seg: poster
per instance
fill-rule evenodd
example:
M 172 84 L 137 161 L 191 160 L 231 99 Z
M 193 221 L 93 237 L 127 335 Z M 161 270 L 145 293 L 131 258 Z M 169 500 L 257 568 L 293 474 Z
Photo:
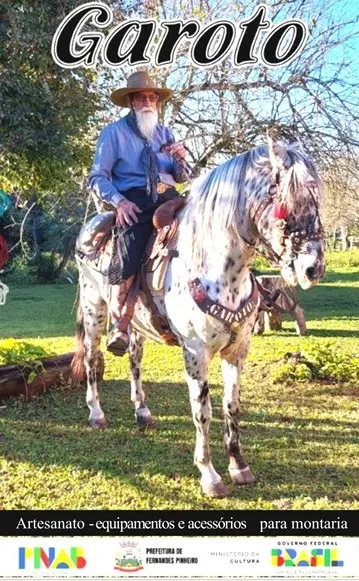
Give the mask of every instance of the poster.
M 0 579 L 83 578 L 343 578 L 359 577 L 357 522 L 358 320 L 358 191 L 356 182 L 358 95 L 355 55 L 358 47 L 357 8 L 352 4 L 301 2 L 266 3 L 162 2 L 39 2 L 3 2 L 0 8 L 0 72 L 0 169 L 1 207 L 0 402 L 1 504 Z M 213 343 L 231 328 L 229 339 L 216 350 L 227 354 L 223 384 L 219 357 L 211 362 L 207 379 L 198 335 L 187 336 L 187 374 L 191 375 L 190 394 L 183 376 L 182 349 L 146 342 L 142 373 L 144 397 L 138 364 L 132 366 L 133 393 L 130 398 L 128 356 L 117 357 L 106 350 L 106 328 L 102 338 L 105 372 L 97 393 L 70 382 L 70 363 L 74 346 L 78 274 L 74 260 L 75 242 L 83 224 L 98 214 L 87 184 L 101 129 L 125 118 L 129 109 L 110 100 L 111 93 L 128 87 L 130 75 L 148 71 L 157 88 L 159 119 L 183 145 L 191 179 L 198 175 L 210 202 L 198 202 L 185 249 L 195 252 L 207 235 L 211 245 L 212 267 L 216 268 L 233 233 L 225 221 L 243 211 L 237 230 L 239 259 L 228 254 L 222 281 L 229 275 L 228 292 L 217 286 L 221 278 L 187 276 L 184 267 L 177 266 L 178 294 L 184 293 L 172 307 L 174 326 L 179 330 L 186 319 L 187 282 L 200 311 L 216 319 L 215 332 L 204 338 Z M 277 319 L 278 328 L 254 335 L 244 364 L 239 399 L 235 388 L 242 319 L 249 321 L 259 299 L 244 259 L 264 245 L 268 257 L 286 258 L 288 249 L 300 266 L 293 272 L 305 290 L 297 292 L 298 308 Z M 299 218 L 292 226 L 289 199 L 281 196 L 295 155 L 296 142 L 313 159 L 325 185 L 325 203 L 320 206 L 315 175 L 298 211 L 298 197 L 289 198 Z M 226 179 L 222 164 L 263 143 L 272 151 L 273 177 L 260 204 L 254 202 L 259 156 L 231 162 Z M 252 164 L 245 187 L 253 190 L 253 206 L 233 205 L 234 180 Z M 255 275 L 280 275 L 258 254 L 254 267 Z M 286 243 L 274 237 L 270 217 L 281 223 Z M 221 187 L 218 194 L 204 177 L 214 168 Z M 186 199 L 191 184 L 179 179 L 177 190 Z M 302 184 L 300 170 L 294 169 L 294 185 Z M 325 278 L 321 244 L 328 258 Z M 97 314 L 109 328 L 112 324 L 102 312 Z M 323 280 L 311 289 L 310 276 Z M 166 89 L 173 91 L 168 100 L 160 99 Z M 151 175 L 143 186 L 152 192 Z M 239 298 L 251 288 L 250 300 Z M 211 416 L 210 445 L 206 435 Z M 239 400 L 239 433 L 236 421 Z

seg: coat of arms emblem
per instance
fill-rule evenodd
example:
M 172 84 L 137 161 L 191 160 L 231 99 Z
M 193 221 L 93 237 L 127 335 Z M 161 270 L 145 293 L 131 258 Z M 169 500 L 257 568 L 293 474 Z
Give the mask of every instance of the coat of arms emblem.
M 125 541 L 120 543 L 120 547 L 116 554 L 115 559 L 115 565 L 114 569 L 129 573 L 138 571 L 144 568 L 142 564 L 141 550 L 138 544 L 134 541 Z

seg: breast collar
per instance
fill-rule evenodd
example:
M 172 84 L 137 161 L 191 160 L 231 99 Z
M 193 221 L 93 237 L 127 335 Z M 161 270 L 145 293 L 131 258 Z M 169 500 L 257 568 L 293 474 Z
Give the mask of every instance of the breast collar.
M 260 297 L 258 287 L 254 276 L 250 271 L 250 278 L 252 287 L 250 296 L 242 300 L 237 310 L 232 310 L 216 301 L 212 300 L 207 293 L 199 278 L 196 278 L 188 282 L 190 292 L 193 299 L 197 305 L 205 314 L 209 314 L 218 320 L 224 323 L 228 326 L 229 330 L 234 323 L 241 324 L 258 308 Z

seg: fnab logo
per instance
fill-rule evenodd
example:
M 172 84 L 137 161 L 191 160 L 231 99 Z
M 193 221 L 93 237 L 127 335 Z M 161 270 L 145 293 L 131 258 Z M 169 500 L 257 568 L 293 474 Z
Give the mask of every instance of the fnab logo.
M 298 551 L 291 548 L 285 548 L 281 549 L 271 549 L 272 562 L 272 566 L 277 567 L 344 567 L 344 561 L 339 559 L 337 549 L 325 549 L 317 548 L 313 549 L 308 552 L 303 550 Z
M 41 547 L 19 547 L 19 569 L 33 569 L 37 570 L 42 568 L 47 569 L 81 569 L 85 567 L 86 563 L 83 549 L 79 547 L 72 547 L 68 549 L 63 548 L 59 549 L 52 547 L 45 549 Z

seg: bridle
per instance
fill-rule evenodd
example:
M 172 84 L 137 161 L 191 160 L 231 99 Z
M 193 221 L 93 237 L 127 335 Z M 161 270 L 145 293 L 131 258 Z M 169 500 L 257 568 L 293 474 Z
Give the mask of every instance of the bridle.
M 269 185 L 266 194 L 255 211 L 253 217 L 249 214 L 250 221 L 255 227 L 259 236 L 255 242 L 248 241 L 239 231 L 238 235 L 248 247 L 258 249 L 258 242 L 266 249 L 267 254 L 263 253 L 269 260 L 277 262 L 282 267 L 292 262 L 301 251 L 303 242 L 323 240 L 323 231 L 319 215 L 318 205 L 314 195 L 310 188 L 307 188 L 312 198 L 316 212 L 315 217 L 307 222 L 306 228 L 301 230 L 290 226 L 290 216 L 279 198 L 280 174 L 278 170 Z M 236 340 L 238 328 L 262 303 L 262 310 L 276 310 L 282 313 L 295 310 L 297 304 L 294 289 L 292 292 L 291 307 L 285 310 L 275 303 L 282 291 L 277 290 L 272 293 L 266 291 L 251 272 L 252 288 L 251 295 L 243 301 L 236 310 L 232 310 L 220 304 L 210 298 L 199 277 L 188 281 L 189 291 L 197 306 L 205 313 L 219 320 L 227 326 L 231 333 L 229 343 L 221 352 L 227 351 Z M 273 250 L 271 246 L 264 236 L 260 235 L 258 225 L 265 212 L 274 203 L 274 218 L 281 220 L 282 235 L 280 243 L 283 249 L 279 254 Z M 290 256 L 285 259 L 283 257 L 287 250 L 287 240 L 291 240 L 291 249 Z M 291 298 L 285 293 L 289 301 Z
M 273 179 L 269 185 L 265 196 L 255 211 L 251 221 L 256 228 L 260 238 L 253 242 L 248 241 L 241 233 L 240 236 L 248 246 L 254 248 L 271 261 L 279 264 L 290 263 L 298 256 L 304 242 L 323 241 L 324 233 L 319 214 L 319 210 L 317 202 L 311 188 L 307 188 L 315 206 L 316 213 L 314 219 L 309 222 L 304 229 L 298 230 L 296 226 L 290 228 L 289 216 L 285 207 L 279 200 L 280 171 L 277 171 Z M 283 232 L 280 242 L 282 250 L 279 254 L 275 252 L 264 236 L 260 235 L 258 225 L 265 212 L 274 203 L 276 216 L 282 223 L 281 227 Z M 283 256 L 287 249 L 286 241 L 291 241 L 290 255 L 283 261 Z M 264 251 L 258 250 L 258 243 L 266 250 Z

